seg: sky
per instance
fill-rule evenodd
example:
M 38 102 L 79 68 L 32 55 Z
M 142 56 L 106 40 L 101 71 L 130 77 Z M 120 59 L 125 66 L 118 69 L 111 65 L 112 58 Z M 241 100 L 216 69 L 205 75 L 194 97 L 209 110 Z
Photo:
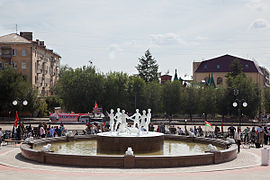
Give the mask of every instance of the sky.
M 47 47 L 61 55 L 61 65 L 67 65 L 74 68 L 89 65 L 90 60 L 99 72 L 107 73 L 112 71 L 125 72 L 131 75 L 138 73 L 135 67 L 139 62 L 138 58 L 142 57 L 148 48 L 159 65 L 159 71 L 163 74 L 168 73 L 174 75 L 175 68 L 181 77 L 187 77 L 192 76 L 192 62 L 201 61 L 227 54 L 256 61 L 260 65 L 270 69 L 270 0 L 45 0 L 0 0 L 0 36 L 16 32 L 16 23 L 19 31 L 32 31 L 35 39 L 44 40 Z

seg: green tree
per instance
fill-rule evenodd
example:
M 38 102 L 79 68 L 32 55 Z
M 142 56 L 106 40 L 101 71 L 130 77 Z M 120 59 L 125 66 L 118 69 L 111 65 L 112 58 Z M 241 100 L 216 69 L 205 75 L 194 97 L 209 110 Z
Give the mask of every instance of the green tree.
M 58 107 L 60 107 L 62 102 L 60 101 L 62 100 L 58 98 L 60 97 L 54 96 L 50 96 L 46 97 L 46 103 L 48 107 L 48 111 L 52 113 L 52 111 L 53 113 L 55 109 L 53 108 Z
M 93 107 L 95 102 L 101 102 L 103 98 L 104 82 L 104 75 L 96 73 L 95 67 L 89 66 L 83 66 L 85 67 L 75 69 L 75 70 L 71 68 L 65 67 L 60 71 L 60 76 L 59 80 L 56 85 L 56 93 L 62 101 L 64 107 L 67 111 L 82 112 L 88 112 L 92 110 L 91 107 Z
M 216 108 L 216 89 L 214 87 L 210 86 L 205 88 L 204 87 L 199 89 L 200 105 L 200 112 L 205 114 L 205 120 L 207 120 L 207 115 L 210 114 L 215 114 L 217 109 Z
M 128 105 L 128 100 L 127 93 L 128 83 L 129 79 L 127 74 L 126 73 L 112 72 L 107 74 L 104 80 L 105 81 L 104 86 L 104 92 L 102 96 L 103 101 L 101 102 L 106 110 L 109 112 L 109 109 L 114 108 L 124 108 L 126 109 Z
M 230 105 L 228 102 L 227 96 L 227 92 L 225 88 L 218 88 L 216 92 L 216 108 L 217 108 L 216 110 L 218 114 L 222 115 L 222 119 L 224 122 L 224 118 L 225 116 L 228 112 L 228 108 Z
M 236 59 L 232 62 L 231 66 L 231 70 L 232 70 L 228 75 L 228 76 L 232 76 L 234 79 L 237 75 L 242 74 L 242 66 L 239 60 L 237 59 Z
M 187 86 L 184 90 L 183 99 L 183 111 L 184 113 L 189 115 L 191 121 L 192 119 L 192 115 L 199 112 L 199 88 L 195 86 L 197 85 L 192 84 L 192 86 L 188 87 Z
M 159 67 L 156 60 L 153 58 L 149 50 L 149 49 L 145 52 L 145 56 L 143 56 L 140 58 L 139 59 L 139 63 L 136 67 L 137 71 L 138 69 L 139 76 L 147 82 L 156 81 L 158 81 L 158 67 Z
M 134 112 L 136 108 L 137 109 L 145 109 L 146 107 L 146 98 L 145 94 L 146 90 L 146 82 L 141 78 L 137 76 L 131 76 L 129 77 L 128 88 L 128 94 L 129 104 L 128 111 L 130 112 Z
M 27 111 L 31 113 L 35 113 L 34 112 L 38 106 L 37 96 L 37 92 L 36 91 L 32 86 L 22 75 L 17 73 L 15 69 L 10 67 L 0 71 L 0 112 L 6 114 L 11 111 L 13 110 L 22 111 Z M 12 104 L 12 101 L 17 100 L 18 100 L 19 102 L 17 106 L 15 108 Z M 23 107 L 22 103 L 23 99 L 28 101 L 28 105 Z
M 151 82 L 146 84 L 146 104 L 147 108 L 151 108 L 153 113 L 161 113 L 162 111 L 162 106 L 163 108 L 162 101 L 162 87 L 160 83 L 155 81 Z
M 48 104 L 47 104 L 45 99 L 43 97 L 41 100 L 40 98 L 39 105 L 40 103 L 39 108 L 39 116 L 44 117 L 44 116 L 48 116 L 49 114 L 48 108 Z
M 264 108 L 266 113 L 270 113 L 270 87 L 268 87 L 264 89 Z
M 174 81 L 172 82 L 166 82 L 163 86 L 163 90 L 162 94 L 163 98 L 163 106 L 165 111 L 167 115 L 172 116 L 172 115 L 180 112 L 181 108 L 181 85 L 179 81 Z
M 231 76 L 230 75 L 227 79 L 228 89 L 227 87 L 228 94 L 227 92 L 227 97 L 229 104 L 229 108 L 230 112 L 235 114 L 236 116 L 238 107 L 234 108 L 232 105 L 236 100 L 237 99 L 240 101 L 245 100 L 248 104 L 247 108 L 243 108 L 241 103 L 240 102 L 240 107 L 242 111 L 242 113 L 250 117 L 250 118 L 254 118 L 256 115 L 261 106 L 261 93 L 257 83 L 256 85 L 252 80 L 253 79 L 247 78 L 244 74 L 240 74 L 235 77 Z M 237 89 L 239 93 L 236 97 L 234 94 L 234 89 Z

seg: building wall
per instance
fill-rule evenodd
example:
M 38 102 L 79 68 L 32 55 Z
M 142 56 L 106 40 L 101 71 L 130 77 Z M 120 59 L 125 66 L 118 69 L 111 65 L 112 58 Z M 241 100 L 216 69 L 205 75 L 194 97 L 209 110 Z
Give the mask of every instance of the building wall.
M 194 75 L 196 70 L 199 66 L 201 62 L 193 62 L 193 75 Z
M 38 93 L 46 96 L 50 95 L 50 90 L 55 84 L 59 77 L 60 61 L 60 57 L 56 55 L 50 50 L 49 50 L 38 44 L 33 45 L 33 54 L 32 52 L 33 60 L 33 77 L 32 79 L 34 83 L 35 81 L 35 87 L 37 87 Z
M 17 71 L 26 77 L 28 81 L 32 83 L 31 76 L 32 78 L 31 65 L 31 44 L 1 44 L 0 42 L 0 49 L 2 49 L 0 60 L 2 64 L 2 65 L 4 69 L 5 63 L 8 63 L 9 66 L 12 66 L 17 69 Z M 2 58 L 3 52 L 3 48 L 4 48 L 6 47 L 10 48 L 11 54 L 10 58 Z M 22 51 L 26 51 L 26 52 L 25 56 L 22 55 Z M 16 51 L 15 52 L 15 53 L 12 52 Z
M 227 72 L 214 72 L 213 75 L 214 80 L 216 85 L 219 86 L 225 87 L 226 89 L 227 85 L 226 82 L 226 78 Z M 258 84 L 260 88 L 263 88 L 264 86 L 264 76 L 262 74 L 253 72 L 247 72 L 246 74 L 245 72 L 246 77 L 251 78 L 253 81 L 254 82 Z M 194 80 L 199 83 L 203 81 L 201 80 L 207 80 L 209 76 L 209 73 L 211 76 L 211 73 L 207 72 L 208 73 L 194 73 L 193 76 Z M 222 83 L 218 83 L 218 78 L 222 78 Z

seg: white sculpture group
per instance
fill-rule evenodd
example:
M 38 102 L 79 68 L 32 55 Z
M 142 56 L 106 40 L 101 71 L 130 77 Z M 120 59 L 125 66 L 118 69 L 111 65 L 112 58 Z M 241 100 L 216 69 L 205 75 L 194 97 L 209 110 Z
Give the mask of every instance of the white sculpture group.
M 151 109 L 148 109 L 147 115 L 145 110 L 142 111 L 142 115 L 140 114 L 139 109 L 136 109 L 136 111 L 133 115 L 129 117 L 125 112 L 125 110 L 122 110 L 122 112 L 120 112 L 120 108 L 117 108 L 117 111 L 114 115 L 114 111 L 112 108 L 109 115 L 110 121 L 110 130 L 111 132 L 124 133 L 130 133 L 135 130 L 139 134 L 143 127 L 146 130 L 147 134 L 149 130 L 149 126 L 151 119 Z M 126 120 L 129 119 L 133 121 L 134 122 L 132 128 L 128 127 Z

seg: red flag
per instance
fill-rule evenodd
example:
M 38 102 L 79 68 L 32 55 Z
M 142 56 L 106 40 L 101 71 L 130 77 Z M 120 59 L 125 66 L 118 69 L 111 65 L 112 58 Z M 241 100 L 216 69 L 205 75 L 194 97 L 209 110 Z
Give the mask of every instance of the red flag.
M 14 125 L 16 128 L 19 120 L 19 119 L 17 111 L 16 113 L 16 117 L 15 118 Z
M 95 107 L 93 108 L 98 108 L 98 106 L 96 102 L 95 103 Z

